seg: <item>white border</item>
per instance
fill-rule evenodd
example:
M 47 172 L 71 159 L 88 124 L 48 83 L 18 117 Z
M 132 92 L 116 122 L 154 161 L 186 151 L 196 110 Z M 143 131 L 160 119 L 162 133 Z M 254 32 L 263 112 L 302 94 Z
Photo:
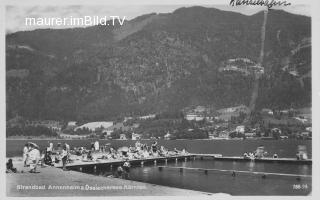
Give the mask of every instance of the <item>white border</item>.
M 1 153 L 0 162 L 1 160 L 0 170 L 0 199 L 31 199 L 22 197 L 18 198 L 6 197 L 6 189 L 5 160 L 6 143 L 5 132 L 5 109 L 6 111 L 5 102 L 5 28 L 5 5 L 169 5 L 173 5 L 184 4 L 195 5 L 229 4 L 229 0 L 152 0 L 154 1 L 146 0 L 92 0 L 88 1 L 82 0 L 53 0 L 49 1 L 37 0 L 0 0 L 0 67 L 1 65 L 0 79 L 1 83 L 0 88 L 1 98 L 0 102 L 1 106 L 0 123 L 0 143 Z M 312 153 L 313 165 L 312 192 L 310 196 L 279 196 L 275 197 L 269 196 L 236 196 L 226 197 L 229 199 L 286 199 L 319 199 L 320 195 L 320 174 L 319 170 L 320 162 L 319 163 L 320 155 L 320 136 L 319 138 L 320 130 L 319 122 L 320 116 L 320 107 L 319 103 L 320 97 L 319 79 L 320 75 L 319 63 L 320 43 L 319 35 L 320 21 L 320 1 L 314 0 L 286 0 L 294 4 L 310 4 L 312 9 L 312 87 L 312 109 L 313 129 Z M 130 196 L 129 199 L 168 199 L 168 197 L 161 197 L 156 196 L 148 197 L 134 197 Z M 119 199 L 128 199 L 128 197 L 73 197 L 79 199 L 98 198 Z M 213 195 L 215 196 L 202 197 L 205 199 L 225 199 L 225 196 Z M 72 197 L 53 197 L 56 199 L 61 199 L 72 198 Z M 178 199 L 189 199 L 193 197 L 178 197 Z M 41 199 L 52 199 L 48 197 L 45 198 L 41 197 Z M 177 199 L 177 197 L 169 197 L 171 199 Z M 32 199 L 36 199 L 35 197 L 31 197 Z

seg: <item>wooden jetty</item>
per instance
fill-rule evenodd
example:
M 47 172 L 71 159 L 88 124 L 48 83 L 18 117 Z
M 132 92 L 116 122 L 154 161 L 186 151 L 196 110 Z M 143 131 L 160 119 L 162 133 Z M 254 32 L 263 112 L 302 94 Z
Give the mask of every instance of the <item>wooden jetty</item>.
M 70 169 L 75 169 L 81 171 L 82 171 L 83 168 L 92 167 L 95 169 L 99 166 L 108 167 L 112 169 L 114 167 L 122 165 L 127 160 L 123 159 L 97 159 L 93 161 L 86 161 L 76 160 L 72 162 L 67 164 L 66 167 Z M 134 166 L 141 166 L 153 164 L 156 165 L 162 163 L 162 164 L 166 164 L 167 162 L 171 162 L 176 161 L 174 162 L 183 161 L 187 161 L 191 159 L 195 159 L 196 157 L 191 154 L 186 154 L 188 155 L 181 155 L 165 157 L 157 157 L 151 158 L 153 157 L 141 159 L 131 159 L 129 160 L 131 165 Z M 54 166 L 61 168 L 63 164 L 59 164 Z
M 199 159 L 201 160 L 206 159 L 210 159 L 222 161 L 251 162 L 256 162 L 279 163 L 305 164 L 309 165 L 313 164 L 311 159 L 305 160 L 299 160 L 292 158 L 263 158 L 251 160 L 252 159 L 246 159 L 242 157 L 233 157 L 223 156 L 220 154 L 187 154 L 183 155 L 179 155 L 166 157 L 154 157 L 139 159 L 129 159 L 131 166 L 141 166 L 153 164 L 156 165 L 161 164 L 165 164 L 168 162 L 173 162 L 193 160 Z M 108 167 L 111 169 L 118 166 L 123 165 L 126 159 L 98 159 L 91 161 L 84 161 L 77 159 L 67 164 L 67 168 L 76 170 L 81 171 L 85 168 L 91 168 L 95 169 L 98 167 Z M 61 168 L 62 166 L 61 164 L 57 164 L 56 167 Z
M 300 160 L 298 160 L 294 158 L 271 158 L 267 157 L 261 158 L 255 158 L 254 160 L 250 160 L 252 159 L 236 156 L 235 157 L 229 156 L 223 156 L 220 154 L 192 154 L 193 156 L 198 157 L 201 159 L 207 158 L 211 158 L 217 160 L 226 161 L 230 161 L 249 162 L 259 162 L 278 163 L 283 163 L 302 164 L 306 164 L 311 165 L 312 163 L 312 159 Z
M 247 171 L 234 170 L 216 169 L 197 168 L 186 167 L 182 167 L 164 166 L 158 166 L 158 168 L 160 171 L 164 168 L 173 169 L 179 169 L 180 172 L 184 171 L 182 170 L 187 170 L 202 171 L 207 174 L 210 171 L 221 172 L 225 172 L 229 173 L 233 176 L 235 176 L 238 174 L 246 174 L 261 175 L 265 177 L 266 175 L 271 176 L 269 175 L 276 176 L 286 176 L 300 178 L 312 178 L 312 175 L 298 174 L 277 173 L 265 172 Z

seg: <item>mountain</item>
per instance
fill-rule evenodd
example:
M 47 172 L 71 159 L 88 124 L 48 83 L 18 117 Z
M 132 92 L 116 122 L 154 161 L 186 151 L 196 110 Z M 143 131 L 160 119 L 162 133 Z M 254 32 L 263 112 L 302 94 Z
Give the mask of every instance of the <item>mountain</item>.
M 173 13 L 163 14 L 147 14 L 126 22 L 123 26 L 108 27 L 102 25 L 84 28 L 60 29 L 46 29 L 18 32 L 6 35 L 6 79 L 7 119 L 18 115 L 31 119 L 85 120 L 111 119 L 115 117 L 130 115 L 139 115 L 180 109 L 194 105 L 208 105 L 218 108 L 244 104 L 249 105 L 254 79 L 250 74 L 245 75 L 236 71 L 219 71 L 227 60 L 241 58 L 249 59 L 253 64 L 259 61 L 263 12 L 248 16 L 237 13 L 202 7 L 177 8 Z M 257 109 L 265 107 L 272 108 L 282 108 L 311 106 L 311 21 L 310 17 L 291 14 L 280 10 L 270 10 L 267 18 L 265 45 L 264 72 L 260 80 L 259 95 L 257 101 Z

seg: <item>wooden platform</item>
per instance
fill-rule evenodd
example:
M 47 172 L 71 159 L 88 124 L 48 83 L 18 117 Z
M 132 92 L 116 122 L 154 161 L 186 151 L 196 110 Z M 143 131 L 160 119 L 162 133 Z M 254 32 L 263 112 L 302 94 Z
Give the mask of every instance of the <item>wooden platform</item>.
M 204 168 L 200 168 L 182 167 L 164 166 L 158 166 L 158 167 L 160 171 L 164 168 L 173 169 L 179 169 L 180 173 L 181 172 L 184 170 L 202 171 L 207 174 L 207 173 L 211 171 L 216 172 L 223 172 L 233 174 L 231 175 L 235 176 L 239 174 L 247 174 L 258 175 L 267 176 L 265 175 L 272 176 L 284 176 L 300 178 L 312 178 L 312 175 L 302 174 L 297 174 L 279 173 L 263 172 L 253 171 L 249 171 L 231 170 L 219 169 L 215 169 L 209 168 L 211 169 Z
M 280 163 L 304 164 L 312 165 L 312 159 L 304 160 L 297 160 L 293 158 L 265 158 L 250 160 L 252 159 L 246 159 L 242 157 L 233 157 L 223 156 L 220 154 L 188 154 L 186 155 L 181 155 L 166 157 L 157 157 L 151 158 L 153 157 L 142 159 L 131 159 L 129 163 L 133 166 L 140 166 L 154 164 L 165 164 L 168 162 L 172 162 L 185 161 L 199 159 L 203 160 L 204 159 L 210 159 L 222 161 L 250 162 L 257 162 Z M 97 166 L 101 166 L 114 167 L 122 165 L 126 161 L 123 159 L 98 159 L 94 161 L 84 161 L 77 159 L 72 162 L 67 164 L 68 169 L 75 169 L 81 171 L 85 167 L 92 167 L 96 168 Z M 62 167 L 61 163 L 55 165 L 55 167 L 61 168 Z
M 81 171 L 83 167 L 94 167 L 104 165 L 104 166 L 115 167 L 123 164 L 126 161 L 123 159 L 110 159 L 106 160 L 102 159 L 98 159 L 94 161 L 87 161 L 75 160 L 71 163 L 67 163 L 67 168 L 72 169 L 77 169 Z M 131 165 L 135 166 L 140 165 L 138 166 L 145 165 L 163 163 L 175 161 L 176 162 L 181 161 L 185 161 L 196 158 L 194 155 L 190 154 L 188 155 L 184 155 L 165 157 L 159 157 L 140 159 L 133 159 L 129 160 Z M 60 163 L 56 165 L 54 166 L 60 168 L 63 166 Z
M 253 160 L 244 158 L 242 157 L 235 157 L 223 156 L 220 154 L 194 154 L 192 155 L 201 158 L 199 159 L 208 158 L 212 158 L 216 160 L 226 161 L 230 161 L 249 162 L 260 162 L 283 163 L 302 164 L 306 164 L 310 165 L 312 164 L 312 160 L 310 159 L 303 160 L 299 160 L 292 158 L 266 158 L 268 157 L 262 158 L 257 158 Z

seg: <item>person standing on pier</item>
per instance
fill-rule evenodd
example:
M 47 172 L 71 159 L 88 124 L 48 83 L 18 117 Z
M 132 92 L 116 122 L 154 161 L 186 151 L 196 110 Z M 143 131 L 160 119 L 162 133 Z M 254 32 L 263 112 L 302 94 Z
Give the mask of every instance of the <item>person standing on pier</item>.
M 97 153 L 99 150 L 99 142 L 97 141 L 95 141 L 94 145 L 94 149 Z
M 64 145 L 61 155 L 61 158 L 63 166 L 63 170 L 66 171 L 67 169 L 66 168 L 66 164 L 68 156 L 67 147 Z
M 151 146 L 152 148 L 152 152 L 155 153 L 157 152 L 157 143 L 158 142 L 154 141 Z
M 24 167 L 28 166 L 27 165 L 27 162 L 29 149 L 29 145 L 27 142 L 24 146 L 23 151 L 23 159 Z

